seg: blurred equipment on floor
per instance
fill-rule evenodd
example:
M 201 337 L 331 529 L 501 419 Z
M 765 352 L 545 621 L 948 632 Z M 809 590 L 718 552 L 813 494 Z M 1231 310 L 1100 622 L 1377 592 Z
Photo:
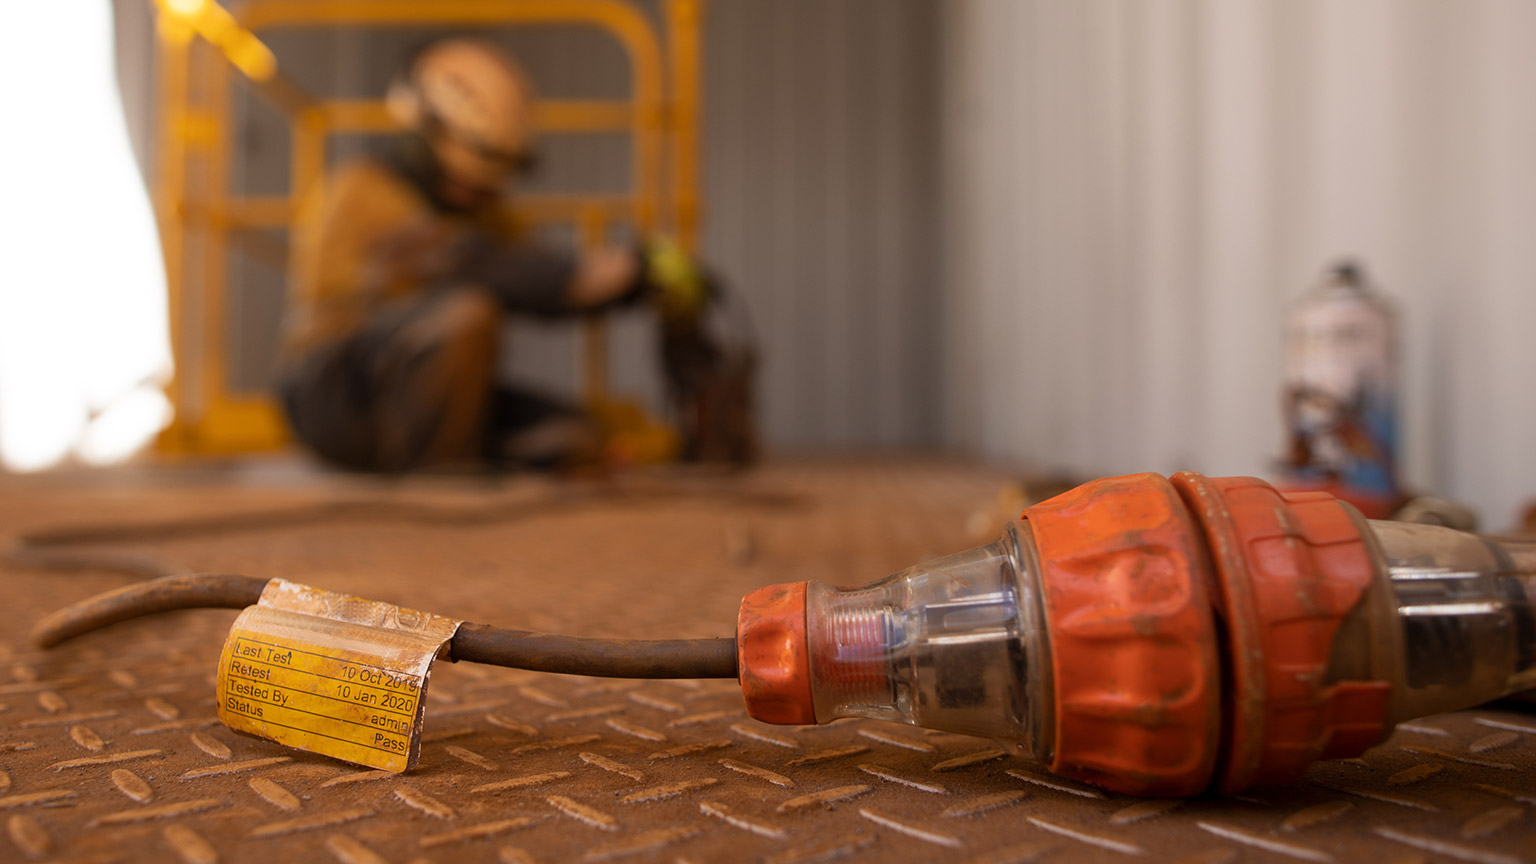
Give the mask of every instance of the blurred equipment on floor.
M 1401 507 L 1391 518 L 1396 521 L 1439 526 L 1465 531 L 1472 531 L 1478 528 L 1478 514 L 1470 508 L 1457 502 L 1434 496 L 1419 496 L 1408 500 Z

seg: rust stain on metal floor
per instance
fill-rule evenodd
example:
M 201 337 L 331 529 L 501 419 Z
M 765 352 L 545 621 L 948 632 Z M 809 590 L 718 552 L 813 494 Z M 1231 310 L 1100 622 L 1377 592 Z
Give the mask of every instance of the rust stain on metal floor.
M 112 573 L 47 571 L 8 565 L 0 569 L 9 602 L 0 623 L 0 860 L 261 862 L 744 861 L 1321 861 L 1536 863 L 1536 713 L 1489 708 L 1415 721 L 1362 759 L 1318 765 L 1304 783 L 1179 802 L 1143 802 L 1062 782 L 980 740 L 867 721 L 845 721 L 821 728 L 769 727 L 748 719 L 732 682 L 612 682 L 443 663 L 434 674 L 420 767 L 404 777 L 368 771 L 231 733 L 214 720 L 213 667 L 233 612 L 188 612 L 132 623 L 43 653 L 30 648 L 25 630 L 43 612 L 128 581 Z M 490 624 L 629 638 L 724 635 L 743 592 L 786 578 L 856 584 L 977 542 L 975 520 L 1006 477 L 950 462 L 772 465 L 732 482 L 757 497 L 715 497 L 722 482 L 687 479 L 695 494 L 638 505 L 612 501 L 464 521 L 322 521 L 254 532 L 168 538 L 134 549 L 200 570 L 276 576 Z M 257 485 L 197 477 L 135 484 L 10 480 L 0 487 L 0 522 L 9 534 L 56 523 L 141 521 L 362 499 L 493 509 L 535 499 L 549 488 L 539 481 L 379 483 L 330 479 Z

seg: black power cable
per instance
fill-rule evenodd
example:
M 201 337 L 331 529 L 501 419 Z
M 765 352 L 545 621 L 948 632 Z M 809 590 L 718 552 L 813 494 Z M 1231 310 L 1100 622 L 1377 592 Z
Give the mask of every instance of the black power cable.
M 574 637 L 464 623 L 449 643 L 449 659 L 554 673 L 623 678 L 737 678 L 737 653 L 735 637 L 668 640 L 626 640 Z M 33 627 L 32 639 L 40 647 L 49 648 L 87 632 L 141 616 L 180 609 L 203 608 L 242 609 L 256 603 L 268 581 L 248 576 L 216 574 L 196 574 L 164 577 L 105 592 L 50 614 Z

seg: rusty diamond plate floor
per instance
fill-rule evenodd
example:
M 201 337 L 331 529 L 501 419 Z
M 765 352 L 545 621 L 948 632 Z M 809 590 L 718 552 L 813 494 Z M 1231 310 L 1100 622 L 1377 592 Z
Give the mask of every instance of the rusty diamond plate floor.
M 460 664 L 438 664 L 429 693 L 421 765 L 404 777 L 365 771 L 228 732 L 214 718 L 212 669 L 233 611 L 185 612 L 119 626 L 45 653 L 30 647 L 25 631 L 41 613 L 131 579 L 100 569 L 56 570 L 5 564 L 0 643 L 0 860 L 245 862 L 812 861 L 1225 861 L 1536 862 L 1536 711 L 1487 708 L 1412 722 L 1363 759 L 1317 765 L 1304 782 L 1234 797 L 1142 802 L 1055 779 L 983 740 L 869 721 L 843 721 L 824 728 L 774 728 L 746 718 L 732 682 L 635 682 L 569 678 Z M 368 500 L 402 505 L 399 513 L 338 511 L 252 529 L 122 541 L 114 554 L 147 554 L 195 570 L 278 576 L 461 618 L 516 627 L 632 638 L 729 634 L 740 595 L 763 583 L 808 579 L 854 584 L 989 538 L 1006 517 L 1002 474 L 954 463 L 912 460 L 775 464 L 737 479 L 670 473 L 643 478 L 644 494 L 588 494 L 541 506 L 562 491 L 548 481 L 435 478 L 399 483 L 243 470 L 78 475 L 0 480 L 0 525 L 8 536 L 56 524 L 160 522 L 219 514 L 301 512 L 317 504 Z

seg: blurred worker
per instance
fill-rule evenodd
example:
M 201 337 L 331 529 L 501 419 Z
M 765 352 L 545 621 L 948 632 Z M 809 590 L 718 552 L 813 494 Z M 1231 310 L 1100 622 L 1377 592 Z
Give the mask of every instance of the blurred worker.
M 434 43 L 419 54 L 388 92 L 388 109 L 406 130 L 388 153 L 342 166 L 306 204 L 295 237 L 296 277 L 278 380 L 282 400 L 297 438 L 330 464 L 354 470 L 398 472 L 434 463 L 475 460 L 544 468 L 598 459 L 603 441 L 595 424 L 576 408 L 530 391 L 503 386 L 496 381 L 498 339 L 504 314 L 559 317 L 598 313 L 638 300 L 646 290 L 641 257 L 633 247 L 604 247 L 578 255 L 523 240 L 508 219 L 504 197 L 509 182 L 532 162 L 534 91 L 513 59 L 488 42 L 458 37 Z

